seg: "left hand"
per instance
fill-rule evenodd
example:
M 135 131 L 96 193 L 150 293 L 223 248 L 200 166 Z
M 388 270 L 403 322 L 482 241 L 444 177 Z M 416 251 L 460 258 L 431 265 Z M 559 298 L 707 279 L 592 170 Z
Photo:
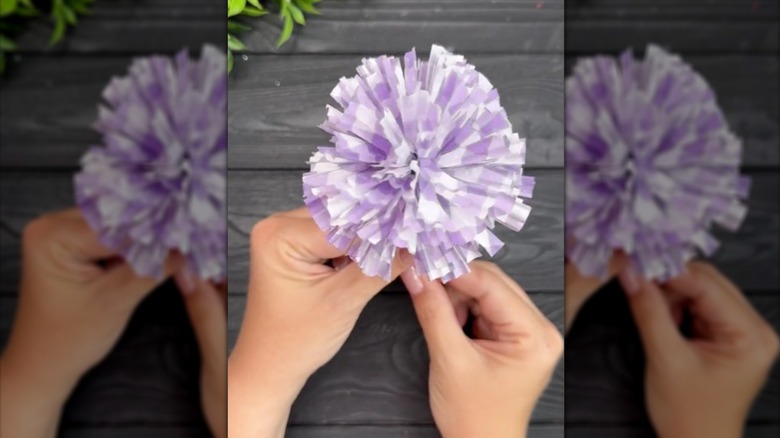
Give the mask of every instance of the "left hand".
M 579 272 L 575 264 L 566 260 L 565 265 L 565 332 L 568 332 L 577 314 L 583 305 L 593 294 L 629 265 L 630 261 L 626 257 L 619 253 L 614 253 L 608 262 L 608 275 L 603 279 L 586 276 Z
M 227 396 L 226 380 L 227 376 L 227 349 L 226 286 L 217 287 L 206 281 L 199 279 L 186 267 L 182 267 L 174 277 L 179 289 L 182 293 L 186 309 L 193 327 L 198 342 L 201 358 L 200 401 L 207 424 L 215 438 L 225 438 L 227 434 L 227 420 L 226 416 Z
M 0 415 L 3 419 L 0 436 L 17 437 L 47 437 L 55 435 L 62 407 L 80 378 L 106 356 L 118 340 L 136 307 L 163 279 L 141 278 L 111 250 L 104 246 L 76 208 L 44 215 L 28 224 L 22 236 L 22 278 L 15 318 L 8 344 L 0 359 L 0 372 L 2 379 L 0 386 Z M 179 259 L 169 258 L 164 269 L 166 277 L 181 263 Z

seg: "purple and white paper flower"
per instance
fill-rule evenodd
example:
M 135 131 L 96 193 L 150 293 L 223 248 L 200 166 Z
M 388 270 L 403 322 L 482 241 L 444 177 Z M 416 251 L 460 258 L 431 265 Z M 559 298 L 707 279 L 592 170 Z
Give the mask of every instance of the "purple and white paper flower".
M 121 254 L 140 276 L 162 277 L 164 260 L 173 249 L 185 256 L 192 270 L 202 278 L 219 281 L 225 277 L 226 225 L 225 221 L 226 157 L 226 57 L 218 48 L 206 45 L 199 60 L 191 60 L 184 49 L 174 59 L 158 56 L 133 60 L 126 77 L 114 77 L 102 93 L 106 105 L 101 105 L 95 127 L 102 135 L 102 145 L 91 147 L 82 159 L 82 171 L 74 177 L 77 201 L 86 219 L 105 245 Z
M 531 208 L 519 197 L 531 197 L 534 180 L 521 172 L 525 157 L 525 141 L 513 132 L 497 92 L 488 80 L 461 56 L 434 45 L 427 61 L 418 60 L 414 48 L 401 59 L 390 56 L 364 59 L 353 78 L 342 78 L 330 94 L 340 108 L 328 107 L 327 121 L 320 127 L 332 135 L 332 147 L 321 146 L 309 161 L 311 168 L 303 177 L 304 199 L 316 223 L 325 232 L 330 243 L 348 254 L 367 275 L 390 279 L 392 260 L 400 248 L 405 248 L 413 255 L 417 270 L 431 278 L 449 281 L 470 271 L 467 263 L 480 256 L 480 245 L 492 256 L 504 245 L 490 230 L 499 222 L 516 231 L 522 229 Z
M 636 60 L 628 50 L 617 59 L 601 56 L 579 60 L 566 84 L 567 255 L 585 275 L 606 277 L 608 259 L 615 250 L 621 250 L 629 256 L 636 271 L 648 279 L 665 281 L 681 273 L 686 262 L 699 253 L 712 255 L 719 243 L 709 231 L 713 223 L 736 231 L 746 214 L 746 207 L 740 200 L 747 197 L 750 180 L 740 175 L 741 142 L 729 129 L 712 90 L 703 78 L 677 56 L 650 44 L 643 60 Z

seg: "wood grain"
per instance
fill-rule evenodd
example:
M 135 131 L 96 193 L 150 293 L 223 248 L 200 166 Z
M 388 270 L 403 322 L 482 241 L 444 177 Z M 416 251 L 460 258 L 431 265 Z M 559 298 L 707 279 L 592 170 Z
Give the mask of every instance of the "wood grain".
M 51 24 L 45 20 L 34 20 L 28 29 L 20 35 L 17 41 L 18 50 L 23 55 L 12 57 L 14 69 L 24 66 L 25 53 L 65 53 L 69 54 L 132 53 L 147 55 L 151 52 L 172 52 L 184 47 L 198 48 L 205 43 L 223 45 L 227 34 L 224 7 L 210 0 L 198 0 L 190 2 L 178 0 L 119 0 L 106 2 L 96 2 L 91 7 L 91 15 L 79 17 L 79 24 L 68 32 L 62 42 L 52 48 L 48 44 L 52 29 Z
M 408 294 L 380 293 L 366 307 L 345 345 L 333 359 L 310 378 L 294 405 L 290 418 L 290 424 L 297 425 L 349 424 L 354 425 L 377 424 L 432 424 L 427 394 L 428 358 L 426 345 Z M 563 421 L 563 368 L 560 364 L 552 382 L 538 404 L 533 416 L 533 421 Z M 563 295 L 559 293 L 530 293 L 532 300 L 562 331 L 563 320 Z M 230 296 L 228 303 L 228 342 L 232 349 L 240 326 L 246 301 L 244 296 Z
M 388 0 L 368 2 L 357 0 L 346 0 L 335 2 L 323 2 L 317 6 L 322 12 L 321 16 L 309 17 L 304 28 L 297 27 L 290 41 L 277 50 L 276 43 L 281 27 L 278 16 L 268 15 L 258 22 L 252 19 L 254 29 L 240 36 L 241 40 L 247 44 L 250 53 L 318 53 L 339 54 L 348 53 L 366 55 L 405 51 L 415 46 L 422 51 L 434 43 L 451 47 L 461 52 L 500 53 L 560 53 L 563 48 L 563 0 L 554 0 L 546 2 L 501 0 L 468 2 L 462 1 L 434 1 Z
M 643 401 L 644 393 L 644 359 L 640 340 L 623 291 L 616 281 L 612 281 L 584 304 L 566 338 L 566 424 L 634 424 L 649 428 L 649 422 Z M 780 414 L 780 377 L 777 363 L 769 381 L 750 412 L 750 420 L 756 422 L 779 422 Z M 780 329 L 780 294 L 775 290 L 764 293 L 748 292 L 747 296 L 751 303 L 776 330 Z
M 362 438 L 366 437 L 377 438 L 440 438 L 441 436 L 433 425 L 389 425 L 351 426 L 315 426 L 293 426 L 287 429 L 286 438 Z M 562 425 L 544 425 L 532 424 L 528 431 L 527 438 L 560 438 L 564 436 L 564 429 Z
M 104 360 L 83 377 L 67 402 L 63 415 L 63 428 L 66 436 L 96 436 L 89 433 L 81 435 L 81 429 L 95 428 L 109 430 L 143 426 L 148 429 L 166 430 L 170 428 L 174 431 L 184 429 L 196 436 L 204 436 L 207 430 L 200 408 L 199 374 L 200 362 L 198 347 L 179 293 L 173 282 L 169 280 L 142 301 L 116 345 Z M 12 309 L 16 307 L 16 296 L 0 296 L 1 319 L 0 328 L 0 349 L 5 344 L 10 329 Z
M 247 62 L 252 68 L 235 70 L 230 80 L 229 129 L 229 167 L 234 168 L 303 168 L 314 147 L 328 143 L 328 137 L 316 127 L 324 118 L 324 105 L 329 102 L 328 93 L 341 75 L 351 74 L 359 61 L 357 56 L 316 57 L 302 56 L 251 56 Z M 2 84 L 0 102 L 0 144 L 0 168 L 75 168 L 87 147 L 99 141 L 99 136 L 90 129 L 95 117 L 101 91 L 111 77 L 125 72 L 132 56 L 113 56 L 96 58 L 67 58 L 51 64 L 46 57 L 26 58 L 24 75 L 12 75 Z M 563 165 L 562 115 L 563 111 L 562 85 L 554 80 L 560 68 L 560 58 L 553 56 L 477 56 L 468 57 L 497 85 L 516 130 L 529 139 L 528 167 L 559 167 Z M 751 167 L 777 166 L 780 161 L 780 150 L 777 146 L 779 113 L 777 81 L 759 81 L 760 77 L 778 75 L 778 63 L 775 57 L 724 56 L 720 57 L 686 57 L 711 83 L 718 92 L 719 101 L 734 131 L 743 139 L 745 146 L 744 165 Z M 319 75 L 312 79 L 310 72 L 316 66 Z
M 625 425 L 610 425 L 602 426 L 569 424 L 568 421 L 565 426 L 565 430 L 566 438 L 656 438 L 657 435 L 650 430 L 644 427 Z M 777 438 L 777 427 L 773 425 L 769 425 L 751 424 L 746 427 L 742 436 L 744 438 Z
M 233 168 L 304 168 L 309 157 L 318 145 L 329 145 L 329 136 L 317 127 L 325 120 L 325 104 L 334 104 L 329 94 L 340 77 L 355 75 L 355 69 L 360 63 L 361 56 L 250 56 L 247 61 L 236 60 L 237 66 L 230 78 L 228 126 L 230 151 L 228 167 Z M 563 57 L 559 55 L 505 55 L 493 56 L 477 55 L 467 57 L 487 77 L 500 92 L 502 104 L 507 111 L 510 121 L 521 136 L 528 139 L 527 167 L 561 167 L 563 163 Z
M 498 236 L 508 244 L 493 259 L 528 290 L 541 291 L 559 291 L 563 289 L 563 176 L 561 170 L 538 170 L 527 173 L 537 178 L 534 198 L 528 202 L 533 208 L 531 216 L 521 232 L 515 233 L 500 226 L 496 227 Z M 242 293 L 247 284 L 248 262 L 248 236 L 253 225 L 261 219 L 275 212 L 296 208 L 303 205 L 300 173 L 284 171 L 228 171 L 228 192 L 228 280 L 230 293 Z

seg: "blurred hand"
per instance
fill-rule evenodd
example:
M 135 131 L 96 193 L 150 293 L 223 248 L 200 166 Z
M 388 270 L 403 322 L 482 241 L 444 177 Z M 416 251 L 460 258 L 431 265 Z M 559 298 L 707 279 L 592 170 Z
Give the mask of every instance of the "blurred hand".
M 185 266 L 177 271 L 174 278 L 184 298 L 184 302 L 198 342 L 201 360 L 200 396 L 202 408 L 208 425 L 215 438 L 225 438 L 227 434 L 227 419 L 226 415 L 227 397 L 226 379 L 227 375 L 226 353 L 227 346 L 226 289 L 223 284 L 218 288 L 207 281 L 201 280 Z
M 575 318 L 584 303 L 597 291 L 627 266 L 629 262 L 627 258 L 616 252 L 609 260 L 607 276 L 603 279 L 586 276 L 580 273 L 575 264 L 568 261 L 565 264 L 565 331 L 568 332 L 572 325 Z
M 46 437 L 55 435 L 62 407 L 70 393 L 82 376 L 105 357 L 115 344 L 140 301 L 161 282 L 157 279 L 137 277 L 130 266 L 120 260 L 115 253 L 103 246 L 76 208 L 44 215 L 28 224 L 22 236 L 22 271 L 18 305 L 9 341 L 0 361 L 2 380 L 0 387 L 0 415 L 3 419 L 0 435 L 11 437 Z M 165 269 L 166 275 L 171 273 L 180 262 L 171 258 Z
M 650 417 L 658 435 L 665 438 L 704 436 L 711 438 L 742 436 L 742 429 L 752 403 L 767 379 L 769 371 L 778 354 L 778 336 L 733 284 L 709 264 L 694 262 L 688 265 L 687 272 L 661 286 L 640 278 L 628 269 L 621 272 L 620 280 L 628 296 L 629 302 L 641 336 L 647 360 L 646 369 L 646 399 Z M 693 337 L 689 339 L 683 337 L 669 305 L 669 301 L 682 303 L 692 317 Z
M 343 253 L 330 245 L 305 208 L 276 214 L 256 224 L 251 234 L 251 260 L 247 303 L 240 334 L 229 360 L 229 434 L 230 438 L 251 437 L 282 437 L 292 403 L 310 375 L 332 358 L 345 342 L 363 308 L 387 283 L 380 278 L 364 276 L 356 264 L 350 263 Z M 394 277 L 403 270 L 402 262 L 395 260 L 393 272 Z M 334 267 L 324 264 L 332 258 Z
M 478 261 L 470 263 L 472 272 L 450 282 L 446 286 L 418 275 L 413 267 L 403 273 L 402 278 L 411 295 L 429 350 L 431 360 L 429 382 L 431 408 L 439 431 L 447 438 L 471 437 L 516 438 L 524 436 L 534 407 L 550 379 L 563 350 L 562 337 L 554 325 L 547 319 L 518 285 L 494 264 Z M 474 329 L 475 339 L 469 339 L 461 328 L 470 311 L 475 316 Z

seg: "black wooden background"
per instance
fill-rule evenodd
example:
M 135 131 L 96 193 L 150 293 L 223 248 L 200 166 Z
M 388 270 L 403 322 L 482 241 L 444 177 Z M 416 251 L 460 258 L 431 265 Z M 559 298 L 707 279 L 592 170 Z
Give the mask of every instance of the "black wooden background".
M 756 308 L 777 328 L 780 324 L 780 288 L 778 284 L 778 238 L 780 215 L 778 208 L 780 157 L 778 124 L 778 2 L 755 0 L 700 0 L 681 2 L 670 0 L 570 0 L 566 6 L 566 68 L 567 74 L 578 57 L 602 53 L 615 54 L 630 46 L 641 55 L 647 43 L 654 42 L 683 55 L 713 86 L 730 125 L 744 141 L 744 172 L 753 179 L 749 214 L 740 231 L 734 234 L 721 233 L 723 244 L 713 262 L 743 289 Z M 622 291 L 617 283 L 610 283 L 585 305 L 566 339 L 566 429 L 568 437 L 638 437 L 653 436 L 642 402 L 643 383 L 641 346 Z M 750 413 L 746 437 L 777 437 L 780 433 L 780 380 L 776 366 L 770 380 Z
M 528 140 L 528 174 L 537 177 L 537 190 L 531 203 L 533 210 L 527 226 L 517 235 L 502 229 L 500 235 L 508 244 L 496 261 L 524 287 L 544 312 L 561 328 L 563 320 L 563 42 L 563 0 L 541 2 L 509 0 L 487 1 L 445 0 L 419 2 L 411 0 L 326 0 L 319 4 L 324 15 L 310 19 L 304 29 L 298 29 L 290 42 L 277 51 L 274 47 L 280 26 L 277 17 L 269 16 L 256 29 L 240 37 L 250 48 L 245 60 L 238 56 L 229 83 L 229 192 L 228 197 L 229 241 L 229 346 L 233 346 L 243 315 L 247 280 L 248 234 L 253 224 L 273 212 L 302 206 L 301 177 L 316 146 L 328 144 L 328 136 L 316 127 L 324 120 L 330 91 L 341 76 L 353 75 L 362 57 L 389 54 L 400 55 L 416 45 L 419 55 L 427 55 L 432 43 L 441 44 L 465 56 L 493 82 L 516 130 Z M 342 351 L 310 379 L 294 406 L 288 430 L 288 437 L 438 437 L 427 401 L 427 351 L 407 293 L 400 284 L 392 284 L 368 305 Z M 534 413 L 530 437 L 563 437 L 563 372 L 562 365 Z
M 225 44 L 224 3 L 210 0 L 101 0 L 94 3 L 92 15 L 83 18 L 62 44 L 52 49 L 46 48 L 50 28 L 41 23 L 36 24 L 19 39 L 20 52 L 11 55 L 7 75 L 0 80 L 0 201 L 0 256 L 2 280 L 0 284 L 0 346 L 5 344 L 16 304 L 18 282 L 20 233 L 25 223 L 45 212 L 74 205 L 72 179 L 82 152 L 100 139 L 91 129 L 102 89 L 112 76 L 124 74 L 133 57 L 155 53 L 171 54 L 186 46 L 197 53 L 203 43 Z M 198 379 L 199 360 L 196 343 L 178 292 L 172 282 L 168 282 L 142 303 L 113 352 L 82 380 L 66 407 L 61 428 L 61 437 L 209 437 L 199 406 Z

